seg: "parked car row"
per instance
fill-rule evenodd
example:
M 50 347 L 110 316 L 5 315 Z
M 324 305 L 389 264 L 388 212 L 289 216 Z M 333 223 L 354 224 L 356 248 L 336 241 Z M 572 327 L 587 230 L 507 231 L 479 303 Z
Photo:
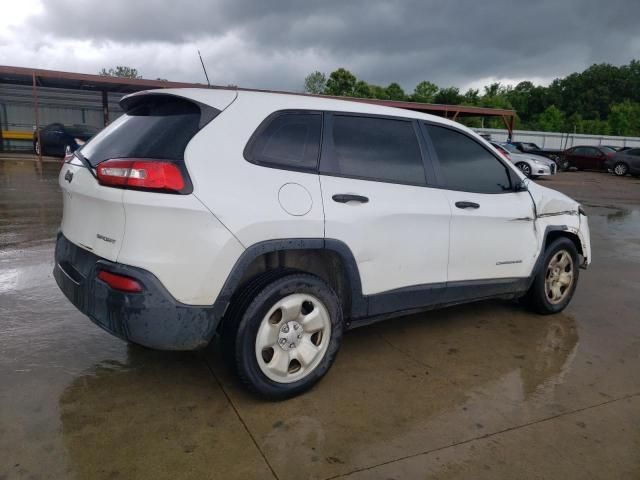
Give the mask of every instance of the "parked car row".
M 640 148 L 628 147 L 620 147 L 604 145 L 598 146 L 575 146 L 565 150 L 543 149 L 531 142 L 491 142 L 493 146 L 497 148 L 528 177 L 533 178 L 543 175 L 552 175 L 558 170 L 569 170 L 567 169 L 610 171 L 616 175 L 623 176 L 630 174 L 635 176 L 640 175 Z M 542 166 L 545 160 L 554 164 L 555 170 L 547 172 Z
M 636 175 L 640 175 L 640 148 L 629 148 L 621 149 L 617 151 L 613 147 L 603 146 L 596 147 L 590 146 L 575 146 L 563 152 L 563 159 L 567 164 L 567 168 L 574 168 L 578 170 L 588 169 L 591 170 L 612 171 L 616 176 L 624 176 L 628 174 Z

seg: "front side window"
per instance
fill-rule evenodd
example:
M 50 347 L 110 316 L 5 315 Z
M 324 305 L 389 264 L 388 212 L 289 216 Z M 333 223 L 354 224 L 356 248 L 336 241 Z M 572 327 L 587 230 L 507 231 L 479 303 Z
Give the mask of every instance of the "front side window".
M 632 149 L 622 153 L 626 153 L 628 155 L 636 156 L 640 156 L 640 149 Z
M 470 191 L 480 193 L 501 193 L 511 190 L 511 184 L 507 166 L 503 164 L 486 149 L 481 145 L 469 137 L 452 129 L 431 125 L 425 125 L 437 154 L 440 168 L 446 188 L 454 190 Z
M 417 185 L 426 185 L 425 176 L 420 148 L 412 121 L 383 118 L 343 115 L 333 115 L 331 137 L 333 148 L 327 159 L 323 161 L 322 169 L 323 173 L 394 183 Z
M 254 163 L 270 165 L 296 169 L 316 169 L 320 148 L 322 114 L 309 112 L 311 113 L 280 113 L 268 120 L 257 132 L 253 139 L 249 144 L 245 155 L 246 159 Z
M 600 155 L 601 153 L 598 149 L 594 148 L 586 148 L 586 155 L 588 156 L 595 157 Z

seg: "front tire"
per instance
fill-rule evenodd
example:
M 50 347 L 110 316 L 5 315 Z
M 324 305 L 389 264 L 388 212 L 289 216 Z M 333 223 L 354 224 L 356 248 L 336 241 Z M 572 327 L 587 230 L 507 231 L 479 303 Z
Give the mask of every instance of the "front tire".
M 629 170 L 627 165 L 626 164 L 622 162 L 617 162 L 619 163 L 616 163 L 613 169 L 613 173 L 617 176 L 626 176 Z
M 556 162 L 558 171 L 565 171 L 569 169 L 569 163 L 566 159 L 559 157 L 557 161 Z
M 316 276 L 304 273 L 291 273 L 263 284 L 259 290 L 241 311 L 236 311 L 234 319 L 228 319 L 236 324 L 234 338 L 222 338 L 226 342 L 234 342 L 233 363 L 240 378 L 249 390 L 267 399 L 280 400 L 297 395 L 309 389 L 325 375 L 333 363 L 340 346 L 343 330 L 342 311 L 337 296 L 325 282 Z
M 516 167 L 520 169 L 527 178 L 531 178 L 532 174 L 532 172 L 531 168 L 527 163 L 523 162 L 516 163 Z
M 576 288 L 579 276 L 578 253 L 575 245 L 569 238 L 563 237 L 555 240 L 546 248 L 542 265 L 525 297 L 526 303 L 536 312 L 544 315 L 558 313 L 565 309 L 571 300 Z

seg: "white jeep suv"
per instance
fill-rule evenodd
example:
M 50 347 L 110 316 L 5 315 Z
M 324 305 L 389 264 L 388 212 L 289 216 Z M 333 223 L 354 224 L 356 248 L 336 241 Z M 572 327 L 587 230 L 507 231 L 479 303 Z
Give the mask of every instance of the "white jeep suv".
M 99 326 L 124 340 L 158 349 L 189 350 L 203 348 L 217 337 L 242 381 L 255 393 L 271 399 L 286 398 L 308 389 L 328 371 L 337 354 L 344 331 L 373 321 L 443 306 L 491 298 L 523 298 L 536 311 L 546 315 L 564 310 L 576 289 L 579 267 L 586 267 L 591 259 L 588 221 L 580 205 L 564 195 L 529 182 L 477 134 L 452 121 L 420 113 L 358 102 L 310 96 L 216 89 L 171 89 L 129 95 L 120 102 L 125 113 L 65 161 L 59 178 L 64 200 L 63 219 L 56 246 L 54 275 L 61 290 L 73 304 Z

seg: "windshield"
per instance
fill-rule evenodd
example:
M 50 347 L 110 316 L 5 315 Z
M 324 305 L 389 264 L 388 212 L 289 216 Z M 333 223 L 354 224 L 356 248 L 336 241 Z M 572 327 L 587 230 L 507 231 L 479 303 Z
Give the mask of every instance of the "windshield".
M 514 146 L 510 144 L 506 143 L 500 145 L 509 152 L 512 153 L 520 153 L 520 151 Z
M 610 147 L 601 147 L 601 150 L 606 154 L 615 153 L 616 151 L 616 150 Z

